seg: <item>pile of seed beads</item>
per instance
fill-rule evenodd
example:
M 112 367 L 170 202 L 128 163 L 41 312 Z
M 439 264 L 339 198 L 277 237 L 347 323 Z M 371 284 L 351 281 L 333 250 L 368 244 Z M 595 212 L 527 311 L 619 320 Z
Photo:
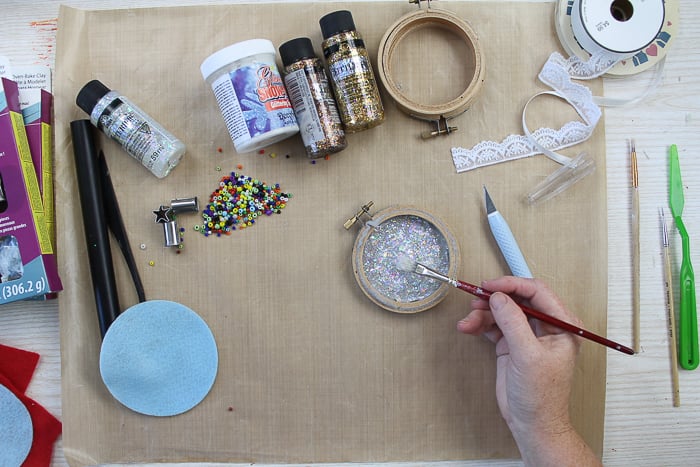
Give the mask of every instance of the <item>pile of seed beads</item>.
M 270 185 L 258 180 L 232 171 L 228 176 L 223 177 L 219 183 L 219 188 L 210 195 L 209 203 L 202 212 L 203 225 L 198 225 L 194 227 L 207 237 L 215 233 L 218 237 L 222 234 L 230 235 L 232 231 L 253 226 L 258 218 L 264 215 L 280 214 L 293 194 L 282 192 L 279 184 Z

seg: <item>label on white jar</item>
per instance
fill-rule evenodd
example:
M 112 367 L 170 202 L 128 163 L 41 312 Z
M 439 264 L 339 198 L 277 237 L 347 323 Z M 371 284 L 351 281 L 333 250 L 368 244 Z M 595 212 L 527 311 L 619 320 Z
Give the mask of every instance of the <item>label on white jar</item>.
M 288 127 L 296 127 L 296 120 L 282 80 L 276 66 L 264 63 L 252 63 L 223 75 L 212 83 L 212 88 L 222 113 L 233 142 L 237 146 L 247 143 L 251 139 L 277 129 Z

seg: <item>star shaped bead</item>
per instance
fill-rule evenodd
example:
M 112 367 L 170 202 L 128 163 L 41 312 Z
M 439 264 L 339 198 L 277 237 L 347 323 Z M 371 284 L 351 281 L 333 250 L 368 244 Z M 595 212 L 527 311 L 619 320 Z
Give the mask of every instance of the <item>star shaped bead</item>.
M 172 212 L 172 210 L 169 206 L 165 206 L 161 205 L 159 209 L 154 211 L 153 212 L 156 217 L 155 220 L 156 223 L 166 223 L 172 220 L 170 216 Z

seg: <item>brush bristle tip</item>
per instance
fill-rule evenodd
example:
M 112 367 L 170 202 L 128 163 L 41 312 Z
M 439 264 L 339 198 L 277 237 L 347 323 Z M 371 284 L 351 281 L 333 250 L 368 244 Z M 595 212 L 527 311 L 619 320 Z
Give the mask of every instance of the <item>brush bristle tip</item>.
M 416 262 L 408 256 L 404 255 L 399 255 L 396 260 L 395 265 L 398 270 L 406 272 L 413 272 L 416 267 Z

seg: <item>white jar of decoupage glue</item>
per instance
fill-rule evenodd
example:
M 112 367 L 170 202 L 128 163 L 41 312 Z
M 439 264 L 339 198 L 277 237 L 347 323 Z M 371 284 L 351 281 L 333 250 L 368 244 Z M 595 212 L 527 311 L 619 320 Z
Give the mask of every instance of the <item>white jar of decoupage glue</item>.
M 212 88 L 237 152 L 247 152 L 256 150 L 287 138 L 297 133 L 299 129 L 291 104 L 275 61 L 276 51 L 271 41 L 264 39 L 252 39 L 231 45 L 212 54 L 201 65 L 200 70 L 205 80 Z

